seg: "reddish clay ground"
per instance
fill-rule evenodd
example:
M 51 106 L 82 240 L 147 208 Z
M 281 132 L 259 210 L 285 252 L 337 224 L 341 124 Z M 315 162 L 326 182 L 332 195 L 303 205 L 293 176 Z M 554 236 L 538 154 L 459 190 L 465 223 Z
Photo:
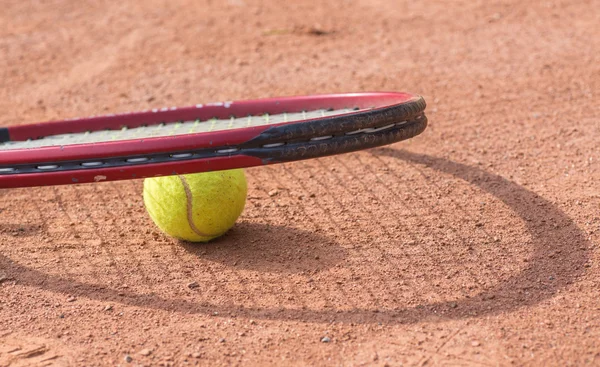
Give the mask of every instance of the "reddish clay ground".
M 7 1 L 0 13 L 0 125 L 226 100 L 317 93 L 383 90 L 416 92 L 427 98 L 430 126 L 420 137 L 393 146 L 310 161 L 247 170 L 250 186 L 248 205 L 237 226 L 226 237 L 207 245 L 181 244 L 159 233 L 144 210 L 139 181 L 0 191 L 0 366 L 49 365 L 98 366 L 272 365 L 381 366 L 417 365 L 530 366 L 600 365 L 599 241 L 600 233 L 599 149 L 600 123 L 600 24 L 599 1 L 442 1 L 428 2 L 376 0 L 289 1 L 243 0 L 215 1 Z

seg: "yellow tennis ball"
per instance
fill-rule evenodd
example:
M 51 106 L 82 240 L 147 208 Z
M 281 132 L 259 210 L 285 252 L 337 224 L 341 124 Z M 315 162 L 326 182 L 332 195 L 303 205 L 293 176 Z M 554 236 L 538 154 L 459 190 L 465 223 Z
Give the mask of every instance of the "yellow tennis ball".
M 144 179 L 143 197 L 146 208 L 154 223 L 165 233 L 176 238 L 193 242 L 206 242 L 224 234 L 232 227 L 244 209 L 247 192 L 247 183 L 244 171 L 241 169 L 151 178 Z

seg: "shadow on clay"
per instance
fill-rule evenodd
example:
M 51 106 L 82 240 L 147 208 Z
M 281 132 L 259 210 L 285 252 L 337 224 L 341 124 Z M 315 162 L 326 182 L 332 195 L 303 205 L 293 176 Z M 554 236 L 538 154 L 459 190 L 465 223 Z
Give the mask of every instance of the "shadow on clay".
M 373 150 L 371 154 L 399 159 L 413 165 L 421 165 L 433 170 L 454 176 L 489 193 L 501 201 L 522 218 L 532 239 L 531 255 L 526 268 L 476 296 L 468 299 L 422 305 L 427 313 L 443 311 L 442 319 L 450 319 L 512 311 L 518 308 L 536 304 L 556 294 L 559 289 L 564 288 L 573 283 L 585 272 L 585 265 L 589 259 L 591 245 L 586 236 L 568 216 L 547 200 L 521 186 L 502 177 L 477 168 L 445 159 L 386 147 Z M 402 312 L 408 320 L 420 319 L 420 312 L 415 309 L 407 309 Z M 561 223 L 560 231 L 553 227 L 554 223 Z M 541 281 L 555 279 L 551 282 Z
M 211 261 L 235 268 L 262 272 L 285 273 L 298 273 L 323 271 L 344 260 L 347 256 L 347 250 L 328 238 L 312 232 L 287 227 L 245 222 L 240 222 L 225 236 L 209 243 L 199 244 L 181 241 L 180 245 L 188 252 L 206 261 Z
M 5 232 L 16 238 L 21 237 L 26 237 L 33 236 L 44 230 L 43 226 L 39 225 L 18 224 L 12 223 L 0 223 L 0 232 Z
M 250 308 L 229 303 L 223 304 L 209 304 L 150 295 L 124 294 L 120 290 L 108 289 L 101 285 L 82 283 L 43 273 L 13 262 L 7 257 L 0 255 L 0 268 L 7 272 L 21 284 L 39 287 L 52 291 L 68 294 L 76 287 L 80 296 L 102 301 L 119 303 L 138 307 L 159 309 L 176 312 L 211 314 L 217 311 L 221 314 L 235 313 L 240 317 L 259 319 L 294 320 L 304 322 L 323 322 L 382 323 L 393 324 L 460 319 L 510 312 L 522 307 L 532 306 L 555 295 L 560 290 L 575 282 L 583 274 L 590 255 L 590 244 L 585 235 L 568 216 L 542 197 L 502 177 L 477 168 L 435 157 L 388 148 L 371 149 L 371 154 L 399 159 L 417 167 L 423 167 L 454 176 L 493 195 L 523 219 L 533 243 L 530 247 L 531 253 L 527 267 L 473 297 L 444 302 L 422 304 L 412 307 L 379 310 L 376 314 L 371 310 L 358 307 L 348 310 L 329 309 L 321 310 L 278 308 Z M 227 256 L 245 256 L 249 254 L 239 249 L 227 249 L 224 242 L 217 242 L 202 250 L 196 246 L 187 246 L 189 252 L 206 251 L 205 258 L 226 263 Z M 232 233 L 239 240 L 247 236 L 255 236 L 258 244 L 254 251 L 274 251 L 269 254 L 288 248 L 281 243 L 269 243 L 269 237 L 243 230 Z M 273 265 L 273 258 L 264 260 L 252 266 L 261 270 L 283 271 L 280 264 Z M 310 262 L 297 266 L 296 271 L 303 267 L 312 267 L 315 263 Z M 318 245 L 323 238 L 312 237 L 311 241 Z M 539 281 L 557 275 L 553 282 Z M 552 223 L 561 223 L 561 229 L 555 229 Z M 288 260 L 284 266 L 293 266 L 294 261 Z M 290 228 L 280 228 L 276 231 L 290 231 Z M 271 244 L 277 247 L 266 250 Z

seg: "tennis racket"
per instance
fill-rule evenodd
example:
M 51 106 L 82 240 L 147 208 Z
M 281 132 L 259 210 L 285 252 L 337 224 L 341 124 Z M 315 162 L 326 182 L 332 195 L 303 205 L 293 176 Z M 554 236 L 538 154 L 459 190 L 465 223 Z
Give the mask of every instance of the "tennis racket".
M 74 184 L 119 180 L 240 168 L 307 159 L 360 150 L 388 144 L 414 137 L 424 131 L 428 122 L 424 112 L 426 104 L 422 97 L 406 93 L 353 93 L 349 94 L 318 95 L 213 103 L 181 108 L 165 108 L 148 111 L 12 126 L 0 128 L 0 188 L 6 188 Z

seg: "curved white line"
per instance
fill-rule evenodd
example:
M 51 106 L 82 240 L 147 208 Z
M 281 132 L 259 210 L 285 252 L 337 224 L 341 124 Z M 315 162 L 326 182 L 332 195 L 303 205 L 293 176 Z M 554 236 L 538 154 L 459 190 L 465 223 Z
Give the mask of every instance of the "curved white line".
M 185 191 L 186 197 L 187 217 L 188 223 L 193 232 L 199 236 L 204 237 L 211 237 L 215 235 L 213 235 L 204 233 L 199 230 L 195 225 L 193 219 L 193 197 L 188 183 L 186 179 L 182 176 L 178 176 L 181 181 Z

